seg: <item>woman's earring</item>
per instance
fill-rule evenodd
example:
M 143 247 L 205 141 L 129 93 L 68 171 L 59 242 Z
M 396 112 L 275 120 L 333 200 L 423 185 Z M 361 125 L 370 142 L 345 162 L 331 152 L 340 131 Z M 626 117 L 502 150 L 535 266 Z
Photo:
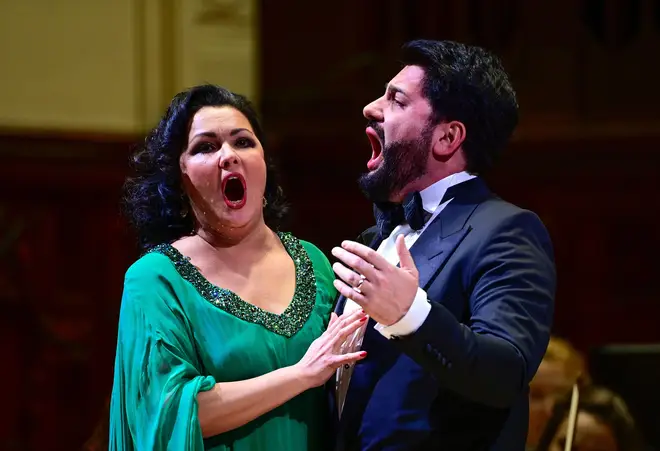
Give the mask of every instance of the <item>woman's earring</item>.
M 188 200 L 185 195 L 181 195 L 181 199 L 182 207 L 180 213 L 180 217 L 184 218 L 188 215 L 189 211 L 189 207 Z
M 265 208 L 268 204 L 268 202 L 266 198 L 265 197 L 264 195 L 263 200 L 263 207 Z

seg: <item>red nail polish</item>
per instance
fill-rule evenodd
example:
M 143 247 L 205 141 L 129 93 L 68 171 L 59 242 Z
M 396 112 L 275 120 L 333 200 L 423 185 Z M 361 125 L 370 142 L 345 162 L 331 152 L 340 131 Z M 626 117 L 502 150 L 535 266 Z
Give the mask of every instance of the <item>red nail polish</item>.
M 363 351 L 359 353 L 360 357 L 365 357 L 367 354 L 367 352 L 365 351 Z
M 360 321 L 361 322 L 365 322 L 367 319 L 366 315 L 365 317 L 361 318 Z

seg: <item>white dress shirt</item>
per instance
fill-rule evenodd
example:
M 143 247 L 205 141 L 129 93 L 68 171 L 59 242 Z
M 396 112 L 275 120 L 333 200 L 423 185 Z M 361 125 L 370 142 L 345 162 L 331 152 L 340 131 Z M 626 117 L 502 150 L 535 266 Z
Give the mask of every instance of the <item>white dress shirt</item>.
M 382 242 L 377 250 L 391 265 L 399 265 L 399 259 L 395 245 L 397 236 L 403 234 L 405 243 L 408 250 L 412 246 L 429 225 L 453 199 L 442 202 L 446 192 L 450 187 L 476 177 L 466 172 L 460 172 L 449 176 L 420 191 L 423 207 L 431 216 L 422 229 L 418 231 L 413 230 L 407 223 L 401 224 L 394 228 L 389 237 Z M 377 324 L 373 328 L 389 339 L 393 336 L 404 336 L 416 332 L 426 319 L 431 308 L 426 292 L 419 286 L 416 295 L 407 313 L 397 322 L 388 326 Z M 337 371 L 337 399 L 339 414 L 343 409 L 345 398 L 353 368 L 353 365 L 341 367 Z M 348 337 L 340 349 L 342 353 L 358 351 L 361 347 L 365 330 L 368 325 L 367 323 Z M 362 307 L 347 297 L 343 313 L 349 313 Z

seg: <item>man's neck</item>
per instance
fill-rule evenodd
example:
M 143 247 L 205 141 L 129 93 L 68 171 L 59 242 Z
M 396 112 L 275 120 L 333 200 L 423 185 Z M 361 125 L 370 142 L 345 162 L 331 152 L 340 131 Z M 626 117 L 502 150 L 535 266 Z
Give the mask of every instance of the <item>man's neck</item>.
M 467 181 L 475 177 L 465 171 L 461 171 L 450 175 L 429 186 L 420 192 L 424 209 L 428 212 L 433 213 L 443 201 L 447 201 L 449 199 L 445 199 L 447 191 L 452 187 Z
M 401 203 L 406 196 L 415 192 L 420 192 L 424 197 L 424 192 L 430 188 L 439 184 L 447 183 L 449 181 L 454 177 L 460 177 L 461 179 L 469 173 L 463 170 L 457 170 L 455 171 L 437 171 L 434 173 L 428 173 L 416 180 L 410 183 L 400 192 L 390 199 L 391 202 L 396 203 Z M 450 186 L 455 183 L 450 183 L 449 186 Z

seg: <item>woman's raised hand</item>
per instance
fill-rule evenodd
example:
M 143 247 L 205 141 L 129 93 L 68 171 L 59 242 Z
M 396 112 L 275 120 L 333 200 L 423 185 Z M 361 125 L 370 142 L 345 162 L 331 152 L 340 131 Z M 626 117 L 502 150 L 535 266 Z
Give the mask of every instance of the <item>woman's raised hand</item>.
M 329 379 L 340 366 L 363 359 L 366 355 L 365 351 L 341 354 L 341 346 L 347 337 L 363 325 L 368 318 L 363 310 L 359 309 L 352 312 L 338 317 L 333 311 L 327 330 L 311 344 L 304 356 L 296 365 L 301 371 L 305 379 L 309 381 L 311 387 L 321 386 Z

